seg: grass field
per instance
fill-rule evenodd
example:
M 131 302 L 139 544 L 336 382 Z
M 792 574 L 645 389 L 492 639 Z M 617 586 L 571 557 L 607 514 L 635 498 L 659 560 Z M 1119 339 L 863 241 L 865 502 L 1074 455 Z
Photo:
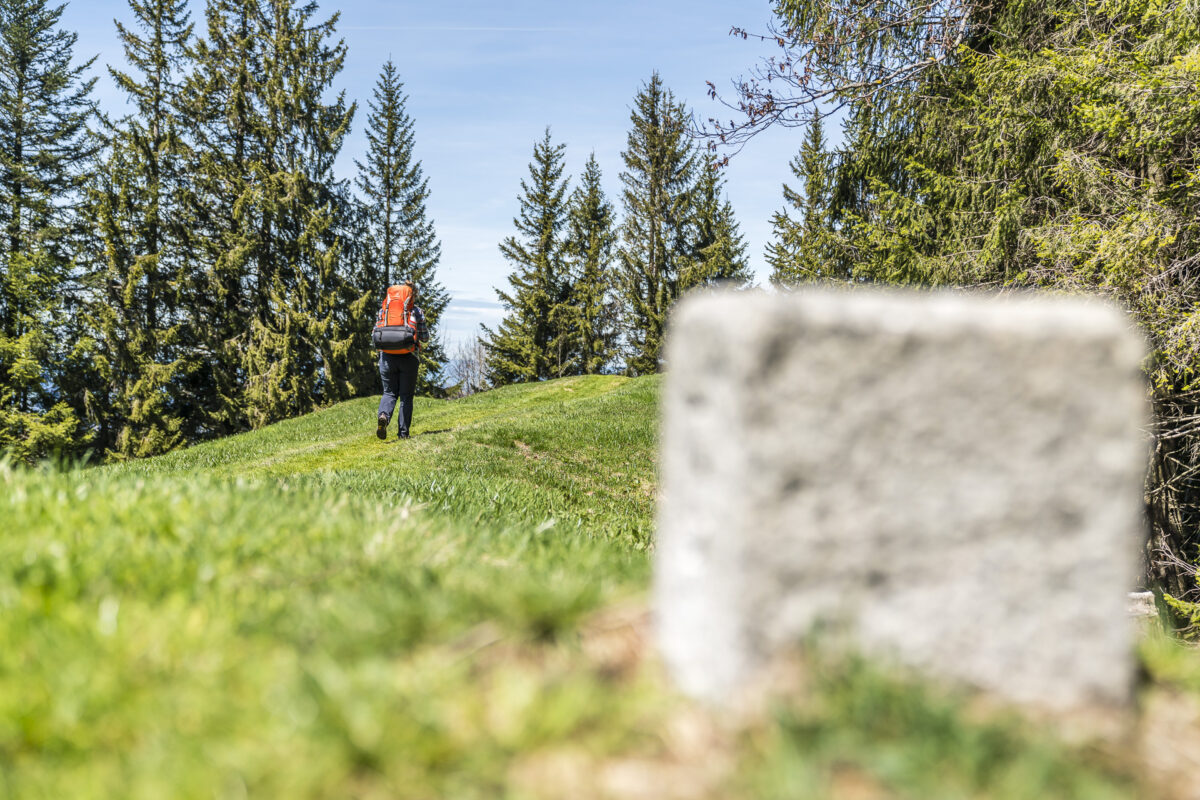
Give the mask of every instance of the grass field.
M 351 401 L 306 417 L 154 459 L 82 470 L 0 470 L 0 798 L 849 798 L 1120 798 L 1140 796 L 1130 761 L 1104 750 L 1069 748 L 1014 720 L 969 715 L 956 697 L 882 677 L 867 664 L 812 662 L 792 695 L 739 719 L 693 706 L 672 693 L 647 646 L 645 601 L 653 536 L 658 380 L 593 377 L 506 388 L 454 401 L 418 400 L 411 440 L 379 442 L 374 435 L 374 399 Z M 1161 641 L 1146 656 L 1164 686 L 1190 697 L 1200 690 L 1200 673 L 1188 652 Z

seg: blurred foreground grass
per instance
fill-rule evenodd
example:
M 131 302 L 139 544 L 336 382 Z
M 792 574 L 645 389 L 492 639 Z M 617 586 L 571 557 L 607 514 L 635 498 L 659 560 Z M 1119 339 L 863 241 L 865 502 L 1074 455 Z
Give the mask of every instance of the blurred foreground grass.
M 1094 747 L 1071 748 L 1015 719 L 974 716 L 954 697 L 885 677 L 868 665 L 844 661 L 811 663 L 793 693 L 740 717 L 694 706 L 672 694 L 648 646 L 645 602 L 654 507 L 657 380 L 595 377 L 508 388 L 456 401 L 419 401 L 412 440 L 380 442 L 374 438 L 374 400 L 358 400 L 265 429 L 147 461 L 69 472 L 0 471 L 0 798 L 885 798 L 1119 798 L 1144 796 L 1135 759 Z M 1186 698 L 1200 693 L 1200 671 L 1190 651 L 1160 641 L 1145 659 L 1164 686 Z

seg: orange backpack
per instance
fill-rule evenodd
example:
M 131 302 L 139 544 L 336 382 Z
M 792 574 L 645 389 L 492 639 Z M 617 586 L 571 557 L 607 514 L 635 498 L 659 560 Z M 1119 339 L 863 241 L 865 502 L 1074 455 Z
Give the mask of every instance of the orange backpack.
M 372 333 L 372 342 L 376 349 L 389 354 L 406 354 L 414 352 L 417 347 L 417 322 L 412 312 L 414 300 L 410 286 L 394 285 L 389 287 L 383 301 L 378 321 Z

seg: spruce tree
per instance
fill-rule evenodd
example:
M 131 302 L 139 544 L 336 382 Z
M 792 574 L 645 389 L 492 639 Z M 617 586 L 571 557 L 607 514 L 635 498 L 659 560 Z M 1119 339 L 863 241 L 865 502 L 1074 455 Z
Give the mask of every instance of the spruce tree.
M 97 147 L 86 123 L 94 112 L 90 94 L 94 81 L 81 78 L 92 62 L 73 67 L 71 62 L 77 35 L 58 29 L 63 7 L 48 7 L 45 0 L 0 0 L 0 448 L 11 448 L 19 458 L 32 459 L 69 446 L 79 433 L 77 415 L 57 394 L 52 365 L 65 362 L 66 320 L 74 313 L 70 238 L 83 175 Z
M 253 311 L 250 300 L 250 263 L 256 246 L 252 203 L 249 191 L 251 168 L 259 152 L 253 132 L 258 125 L 252 109 L 257 72 L 253 44 L 257 0 L 208 0 L 205 9 L 206 36 L 196 40 L 187 52 L 194 65 L 181 97 L 181 113 L 188 123 L 187 138 L 193 145 L 186 165 L 191 177 L 190 190 L 185 194 L 188 247 L 195 262 L 182 287 L 182 305 L 190 311 L 184 337 L 196 349 L 200 367 L 190 375 L 183 392 L 192 401 L 188 438 L 229 435 L 248 426 L 242 398 L 243 378 L 240 360 L 247 340 L 247 325 Z
M 776 4 L 781 55 L 774 58 L 776 81 L 743 84 L 742 107 L 752 114 L 743 131 L 817 114 L 826 96 L 847 107 L 846 128 L 831 182 L 830 220 L 823 224 L 857 280 L 925 286 L 951 285 L 1098 293 L 1121 305 L 1147 336 L 1150 354 L 1143 362 L 1157 418 L 1149 428 L 1154 444 L 1147 477 L 1148 565 L 1174 597 L 1193 590 L 1200 515 L 1199 350 L 1196 337 L 1200 291 L 1195 269 L 1200 251 L 1200 198 L 1193 178 L 1200 154 L 1200 105 L 1195 100 L 1199 35 L 1195 5 L 1144 0 L 1088 6 L 1083 18 L 1078 3 L 961 3 L 932 15 L 921 5 L 823 4 L 786 0 Z M 786 283 L 793 256 L 807 257 L 821 248 L 797 246 L 810 232 L 792 222 L 793 238 L 780 240 Z M 813 167 L 800 163 L 794 171 L 815 186 Z M 819 264 L 801 264 L 800 278 L 810 278 Z
M 337 19 L 315 20 L 316 4 L 287 0 L 211 0 L 207 8 L 208 38 L 197 45 L 194 87 L 196 213 L 208 255 L 207 272 L 197 288 L 212 312 L 212 335 L 208 344 L 217 357 L 215 424 L 227 427 L 258 426 L 311 410 L 316 404 L 345 398 L 352 393 L 353 343 L 364 322 L 346 314 L 347 307 L 361 299 L 353 280 L 341 266 L 339 229 L 347 197 L 333 177 L 332 168 L 354 113 L 341 94 L 326 100 L 347 53 L 343 42 L 330 43 Z
M 622 197 L 625 212 L 619 256 L 628 353 L 627 370 L 636 375 L 658 372 L 668 309 L 679 295 L 681 271 L 686 268 L 690 257 L 689 222 L 691 218 L 697 154 L 688 134 L 688 114 L 683 104 L 676 101 L 656 72 L 637 95 L 631 117 L 632 126 L 623 156 L 626 169 L 620 176 L 624 187 Z
M 353 396 L 364 396 L 378 393 L 380 382 L 377 359 L 378 355 L 371 345 L 370 333 L 378 313 L 382 292 L 378 266 L 382 259 L 376 240 L 376 209 L 350 192 L 340 215 L 340 230 L 339 254 L 342 270 L 346 276 L 348 299 L 343 305 L 344 325 L 354 338 L 347 374 Z
M 706 154 L 693 192 L 691 225 L 692 231 L 691 255 L 681 272 L 679 287 L 681 293 L 693 288 L 723 285 L 734 288 L 746 288 L 753 280 L 746 254 L 746 245 L 735 217 L 731 203 L 723 195 L 724 184 L 716 158 L 711 154 Z
M 501 255 L 515 268 L 508 278 L 510 291 L 496 291 L 508 314 L 495 332 L 484 326 L 488 379 L 492 385 L 539 380 L 568 374 L 577 360 L 577 351 L 571 338 L 570 283 L 566 273 L 561 232 L 567 216 L 566 202 L 567 180 L 563 177 L 565 145 L 552 143 L 548 127 L 542 140 L 535 144 L 528 180 L 521 180 L 520 212 L 513 222 L 518 233 L 505 239 L 500 246 Z
M 838 263 L 835 245 L 835 232 L 832 218 L 833 170 L 832 156 L 827 151 L 820 117 L 809 123 L 806 140 L 789 165 L 793 175 L 803 183 L 803 194 L 784 184 L 783 193 L 786 207 L 772 216 L 773 240 L 767 246 L 766 259 L 772 270 L 770 280 L 775 285 L 781 287 L 814 280 L 846 278 L 849 270 Z
M 366 162 L 356 162 L 359 172 L 357 184 L 366 200 L 374 262 L 367 265 L 366 277 L 374 298 L 379 298 L 388 285 L 410 278 L 418 288 L 418 303 L 425 314 L 431 340 L 421 348 L 418 392 L 437 391 L 441 370 L 448 360 L 440 337 L 438 324 L 449 301 L 449 295 L 436 277 L 441 248 L 432 221 L 427 217 L 426 206 L 430 191 L 420 163 L 415 157 L 413 121 L 405 109 L 406 99 L 393 63 L 389 60 L 384 66 L 374 89 L 366 131 L 368 143 Z
M 345 61 L 345 42 L 331 43 L 338 15 L 321 22 L 313 18 L 317 4 L 298 0 L 270 0 L 260 6 L 261 87 L 258 97 L 263 112 L 262 155 L 254 167 L 268 182 L 259 195 L 258 229 L 261 243 L 255 264 L 256 312 L 243 365 L 247 376 L 246 402 L 254 427 L 309 411 L 318 403 L 344 399 L 352 394 L 347 374 L 355 330 L 345 328 L 337 309 L 353 294 L 339 269 L 339 196 L 334 187 L 333 165 L 354 114 L 341 93 L 330 101 L 325 99 Z
M 602 190 L 600 169 L 593 153 L 588 160 L 579 185 L 572 194 L 569 203 L 566 242 L 566 256 L 571 269 L 573 286 L 571 296 L 572 324 L 580 355 L 578 371 L 584 374 L 599 374 L 609 367 L 617 355 L 619 307 L 616 300 L 612 267 L 616 238 L 613 209 Z
M 96 443 L 115 457 L 140 457 L 167 451 L 183 441 L 181 410 L 176 400 L 179 381 L 194 356 L 193 349 L 180 342 L 182 325 L 177 287 L 187 267 L 180 226 L 183 151 L 177 108 L 183 53 L 192 30 L 184 0 L 128 0 L 136 25 L 116 24 L 132 74 L 109 67 L 115 82 L 127 95 L 136 112 L 110 128 L 107 156 L 91 181 L 85 215 L 96 236 L 97 254 L 89 283 L 95 288 L 86 313 L 98 341 L 93 363 L 100 379 L 91 390 L 100 435 Z

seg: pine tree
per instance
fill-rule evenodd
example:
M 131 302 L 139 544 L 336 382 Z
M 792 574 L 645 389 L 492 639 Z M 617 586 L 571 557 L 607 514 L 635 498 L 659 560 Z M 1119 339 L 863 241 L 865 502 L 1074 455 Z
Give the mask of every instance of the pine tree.
M 375 260 L 369 267 L 367 277 L 373 297 L 379 297 L 386 286 L 410 278 L 418 288 L 418 301 L 430 329 L 430 341 L 421 348 L 420 356 L 422 369 L 418 381 L 418 392 L 437 391 L 440 373 L 447 360 L 437 325 L 449 301 L 449 295 L 437 279 L 437 268 L 441 250 L 432 221 L 427 218 L 426 207 L 429 191 L 420 162 L 415 158 L 413 121 L 405 110 L 406 100 L 393 63 L 389 60 L 384 66 L 374 90 L 374 101 L 370 103 L 366 134 L 368 143 L 366 164 L 356 161 L 359 172 L 357 185 L 365 197 Z
M 253 131 L 258 125 L 252 108 L 257 72 L 253 46 L 257 0 L 208 0 L 205 13 L 206 37 L 196 40 L 186 54 L 195 64 L 181 97 L 181 112 L 188 125 L 187 136 L 192 145 L 187 167 L 192 179 L 185 197 L 189 249 L 195 262 L 182 287 L 182 305 L 190 311 L 184 337 L 196 349 L 200 366 L 186 381 L 182 391 L 191 404 L 187 434 L 191 439 L 228 435 L 248 427 L 242 396 L 244 378 L 240 362 L 247 338 L 247 324 L 253 312 L 250 293 L 250 263 L 256 247 L 253 214 L 249 189 L 252 165 L 259 154 Z
M 203 144 L 196 157 L 197 212 L 210 261 L 200 289 L 207 292 L 214 322 L 210 346 L 217 356 L 215 423 L 220 426 L 258 426 L 311 410 L 316 404 L 344 398 L 352 394 L 353 345 L 364 321 L 352 325 L 346 308 L 360 298 L 341 264 L 339 228 L 346 198 L 331 172 L 354 112 L 341 95 L 325 100 L 345 60 L 345 43 L 330 44 L 338 16 L 315 21 L 316 4 L 285 0 L 211 0 L 207 10 L 209 37 L 195 48 L 198 66 L 193 85 L 197 145 Z
M 566 254 L 573 276 L 573 287 L 570 306 L 573 312 L 572 325 L 580 354 L 578 371 L 584 374 L 600 374 L 617 357 L 618 321 L 619 308 L 614 295 L 614 279 L 611 271 L 616 241 L 614 225 L 614 211 L 604 194 L 601 184 L 601 172 L 593 152 L 587 163 L 579 185 L 572 194 L 569 203 L 566 242 Z
M 565 144 L 553 145 L 548 127 L 542 140 L 535 144 L 528 182 L 522 179 L 519 216 L 513 220 L 518 235 L 507 237 L 500 245 L 501 253 L 515 268 L 508 278 L 511 290 L 496 292 L 508 312 L 495 333 L 484 325 L 488 378 L 492 385 L 539 380 L 569 374 L 578 356 L 570 336 L 570 284 L 566 274 L 561 232 L 566 220 L 567 179 L 563 178 Z
M 833 176 L 829 221 L 822 224 L 857 280 L 925 286 L 951 285 L 1098 293 L 1121 305 L 1145 332 L 1151 353 L 1144 361 L 1156 415 L 1147 485 L 1148 563 L 1172 596 L 1194 591 L 1200 497 L 1200 437 L 1195 426 L 1200 363 L 1197 329 L 1200 288 L 1195 269 L 1200 246 L 1200 197 L 1191 178 L 1200 157 L 1200 108 L 1194 92 L 1200 69 L 1194 58 L 1200 39 L 1195 5 L 1147 0 L 1089 5 L 1083 18 L 1078 3 L 961 3 L 932 16 L 919 4 L 894 4 L 882 29 L 877 4 L 819 4 L 790 0 L 776 4 L 782 53 L 778 81 L 744 85 L 743 108 L 761 110 L 745 130 L 818 113 L 822 86 L 849 109 Z M 810 231 L 792 226 L 793 239 L 780 239 L 788 281 L 791 256 L 820 252 L 820 246 L 794 247 Z M 810 180 L 815 168 L 802 163 L 794 171 Z M 819 262 L 800 268 L 801 279 L 810 278 Z
M 626 171 L 622 172 L 624 219 L 619 257 L 626 319 L 625 332 L 629 349 L 627 368 L 634 375 L 658 372 L 667 314 L 680 292 L 680 273 L 687 265 L 690 254 L 689 232 L 697 156 L 688 134 L 688 113 L 665 87 L 656 71 L 635 98 L 631 119 L 633 125 L 623 155 Z
M 376 319 L 381 299 L 381 285 L 378 266 L 382 260 L 376 240 L 376 209 L 352 194 L 343 205 L 339 229 L 341 234 L 339 252 L 342 270 L 345 274 L 349 297 L 342 310 L 346 330 L 351 331 L 354 338 L 347 374 L 353 396 L 364 396 L 378 393 L 380 382 L 377 355 L 370 342 L 370 332 Z
M 56 392 L 52 365 L 65 362 L 65 319 L 74 313 L 66 300 L 73 295 L 69 238 L 83 175 L 97 147 L 86 125 L 94 110 L 90 96 L 94 81 L 80 77 L 92 62 L 77 66 L 70 65 L 77 35 L 57 29 L 64 7 L 48 8 L 45 0 L 0 0 L 0 447 L 11 448 L 20 458 L 31 459 L 70 446 L 78 431 L 78 417 Z
M 90 282 L 95 289 L 86 313 L 98 341 L 93 363 L 100 380 L 90 390 L 100 433 L 97 443 L 115 457 L 141 457 L 167 451 L 183 441 L 182 422 L 175 389 L 195 352 L 180 343 L 181 323 L 177 290 L 187 262 L 181 250 L 180 203 L 183 152 L 177 109 L 183 53 L 192 30 L 184 0 L 128 0 L 137 28 L 116 23 L 133 75 L 110 68 L 114 81 L 128 96 L 136 112 L 110 128 L 107 158 L 90 183 L 85 215 L 97 235 L 98 255 Z
M 259 236 L 263 244 L 256 265 L 257 310 L 243 366 L 248 377 L 246 400 L 254 427 L 309 411 L 317 404 L 350 397 L 349 361 L 355 330 L 342 327 L 338 308 L 351 298 L 339 268 L 339 200 L 332 168 L 355 112 L 340 93 L 331 103 L 325 99 L 345 61 L 345 42 L 327 43 L 334 36 L 337 14 L 324 22 L 313 19 L 317 4 L 300 0 L 270 0 L 260 5 L 261 91 L 259 98 L 263 110 L 262 157 L 255 166 L 269 183 L 260 196 Z
M 846 268 L 838 264 L 834 242 L 834 228 L 831 211 L 833 187 L 832 156 L 827 151 L 820 118 L 814 118 L 808 128 L 807 137 L 799 153 L 789 164 L 792 174 L 803 183 L 803 195 L 784 184 L 783 194 L 787 207 L 772 216 L 773 241 L 767 245 L 766 260 L 772 268 L 771 283 L 781 287 L 808 281 L 849 277 Z M 796 219 L 789 214 L 795 211 Z
M 722 196 L 724 184 L 716 158 L 711 154 L 706 154 L 693 192 L 691 228 L 692 243 L 690 257 L 681 271 L 679 289 L 681 293 L 693 288 L 723 285 L 733 288 L 745 288 L 752 282 L 753 278 L 746 255 L 746 246 L 730 202 Z

